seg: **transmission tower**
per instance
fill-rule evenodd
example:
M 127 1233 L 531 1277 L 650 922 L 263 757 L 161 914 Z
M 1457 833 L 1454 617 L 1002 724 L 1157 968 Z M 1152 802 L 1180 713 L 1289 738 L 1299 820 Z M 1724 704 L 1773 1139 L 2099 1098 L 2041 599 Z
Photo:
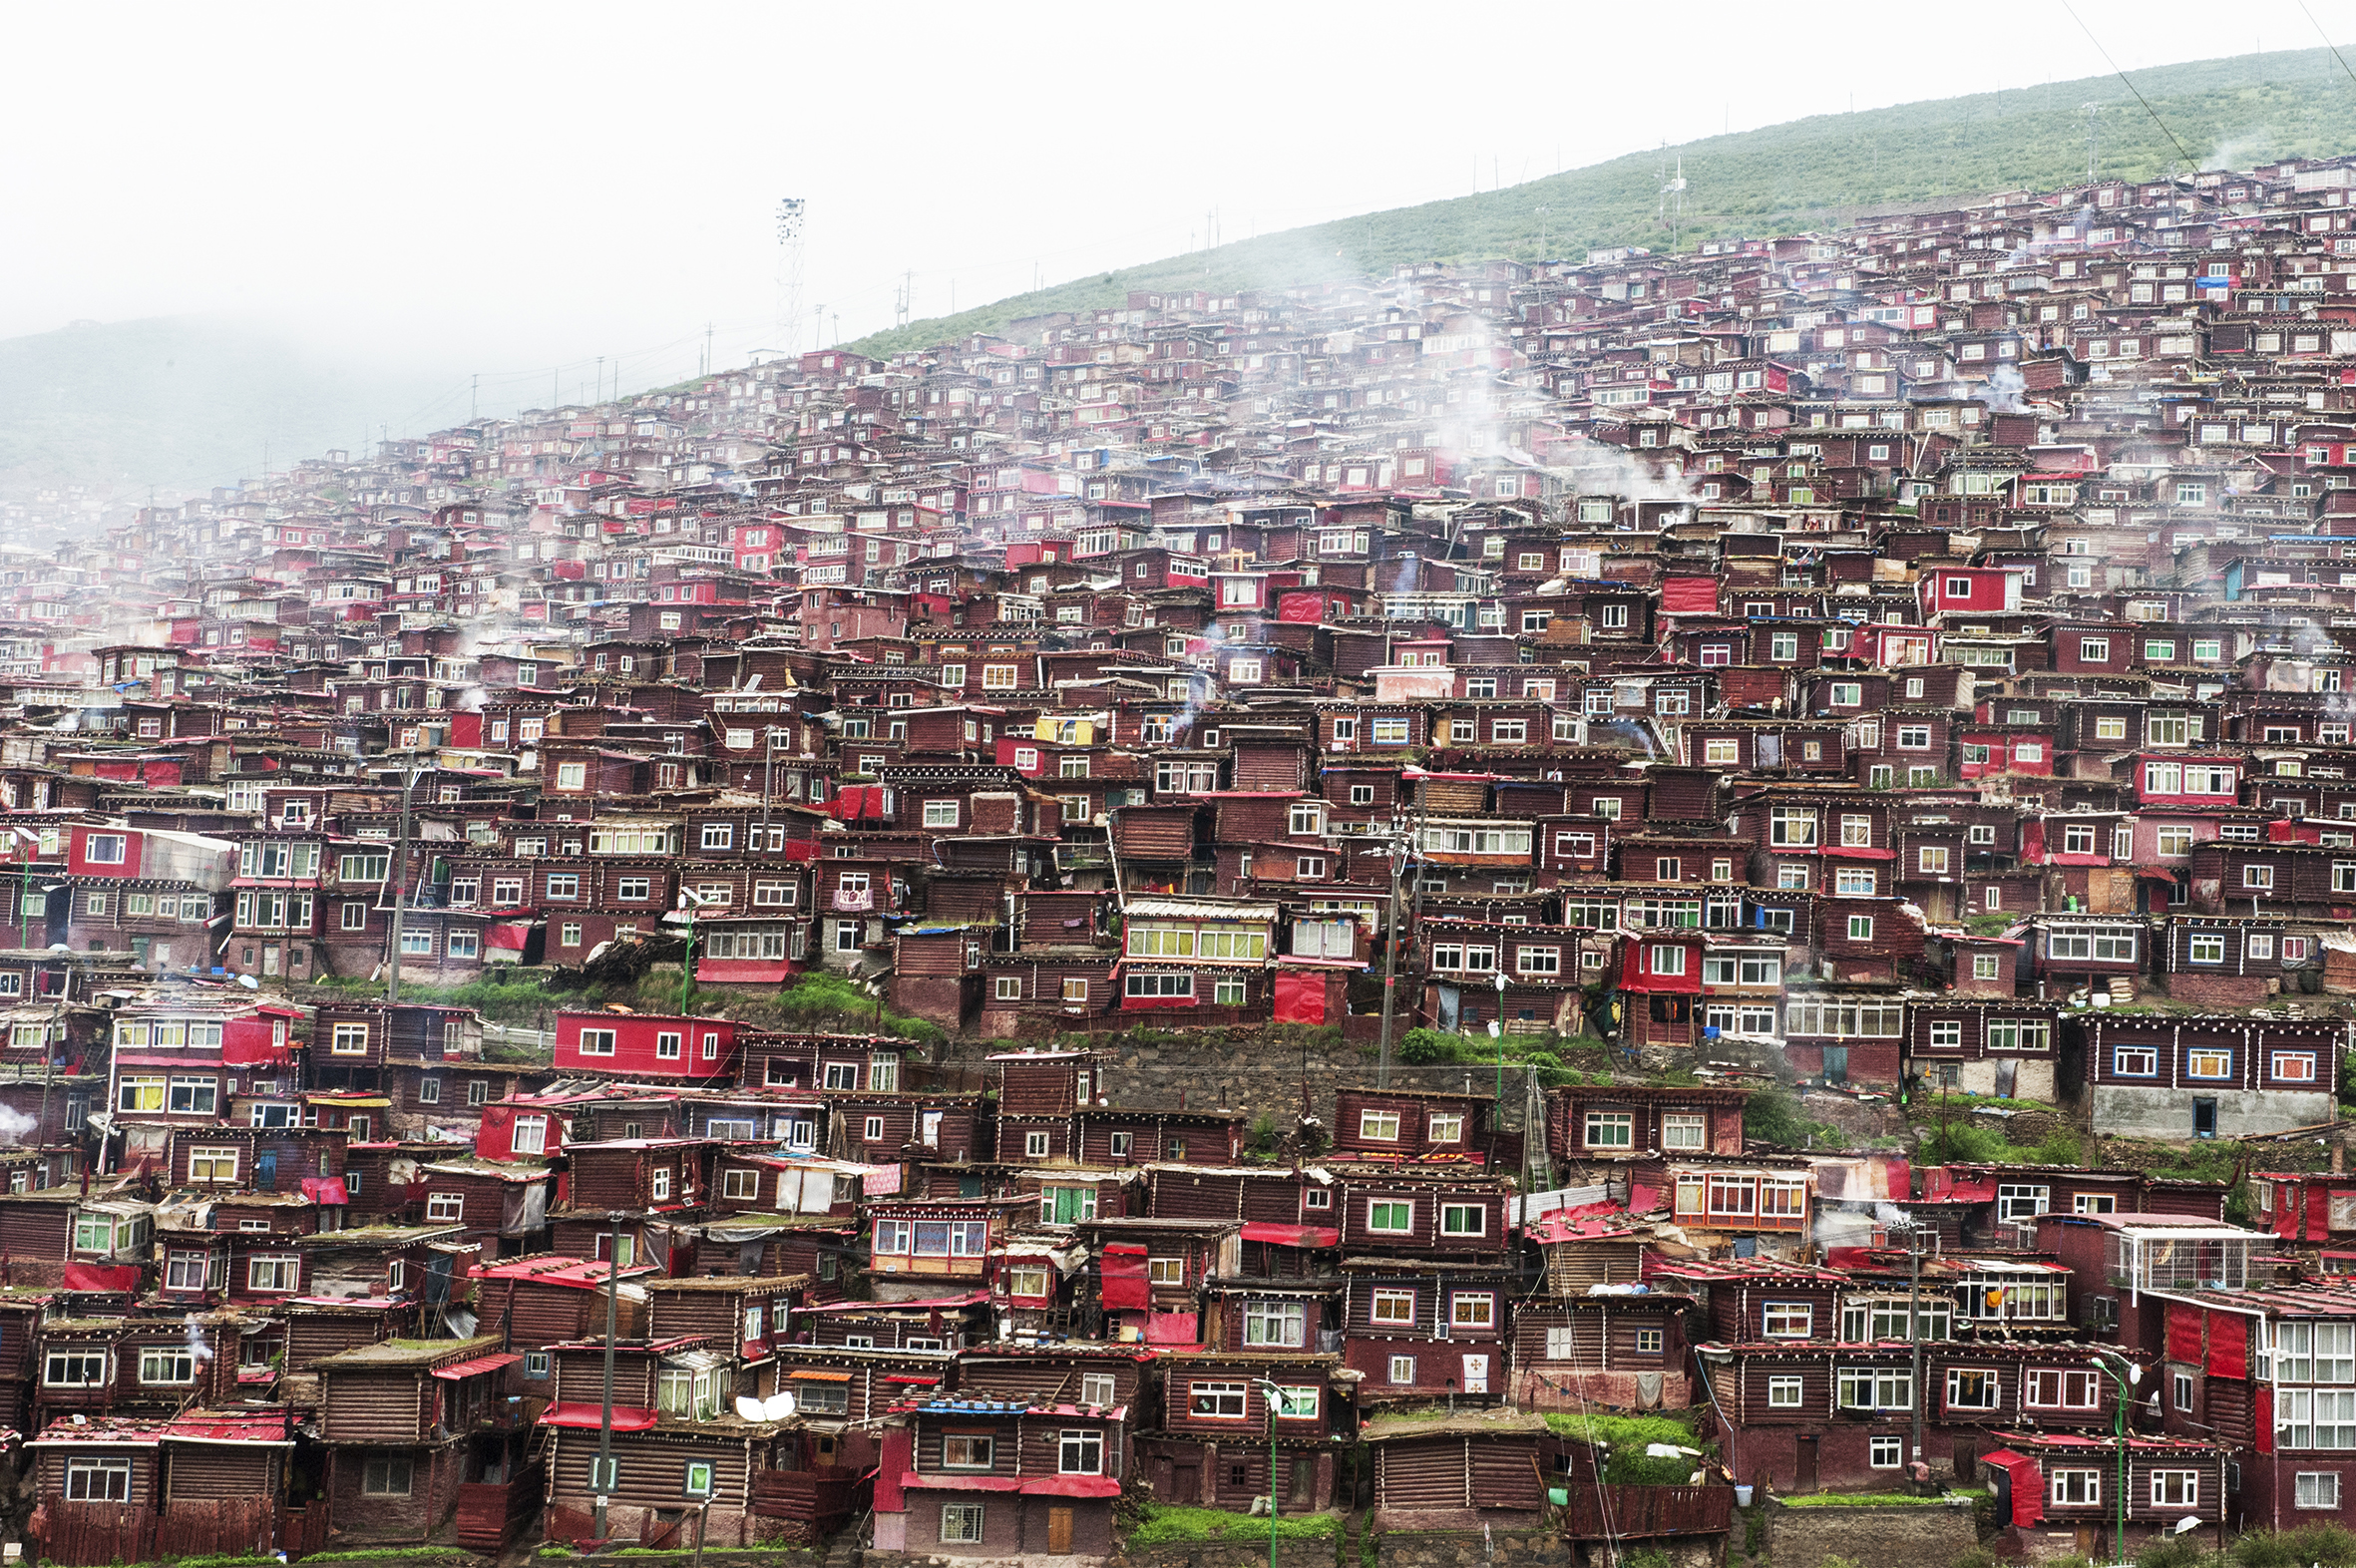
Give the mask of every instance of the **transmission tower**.
M 789 355 L 800 351 L 799 335 L 804 268 L 804 234 L 806 218 L 806 201 L 801 197 L 787 197 L 779 202 L 776 219 L 779 244 L 778 279 L 778 317 L 781 348 Z

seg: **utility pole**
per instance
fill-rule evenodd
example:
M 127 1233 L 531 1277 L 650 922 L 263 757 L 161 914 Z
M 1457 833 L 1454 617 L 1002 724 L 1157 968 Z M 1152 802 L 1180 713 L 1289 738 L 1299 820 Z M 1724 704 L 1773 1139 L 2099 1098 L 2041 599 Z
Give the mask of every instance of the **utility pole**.
M 1387 1090 L 1391 1056 L 1398 933 L 1398 895 L 1404 852 L 1402 838 L 1395 825 L 1389 849 L 1390 884 L 1381 936 L 1385 943 L 1384 984 L 1379 1040 L 1376 1089 Z
M 614 1395 L 616 1311 L 618 1288 L 618 1229 L 621 1212 L 609 1211 L 609 1266 L 606 1294 L 607 1307 L 603 1357 L 602 1401 L 598 1451 L 590 1479 L 593 1498 L 593 1535 L 600 1544 L 606 1536 L 608 1494 L 614 1489 L 615 1478 L 611 1446 Z
M 472 378 L 472 385 L 470 393 L 470 424 L 479 417 L 479 395 L 480 373 L 475 373 Z
M 1923 1236 L 1919 1224 L 1909 1227 L 1908 1250 L 1910 1268 L 1908 1330 L 1910 1346 L 1910 1398 L 1912 1421 L 1910 1463 L 1916 1465 L 1923 1463 L 1923 1451 L 1925 1416 L 1921 1386 L 1922 1372 L 1922 1348 L 1919 1313 L 1919 1292 Z
M 401 789 L 398 847 L 390 870 L 395 881 L 390 938 L 389 970 L 386 996 L 388 1004 L 399 1002 L 401 952 L 404 921 L 407 859 L 409 850 L 411 798 L 417 773 L 412 772 L 405 774 Z

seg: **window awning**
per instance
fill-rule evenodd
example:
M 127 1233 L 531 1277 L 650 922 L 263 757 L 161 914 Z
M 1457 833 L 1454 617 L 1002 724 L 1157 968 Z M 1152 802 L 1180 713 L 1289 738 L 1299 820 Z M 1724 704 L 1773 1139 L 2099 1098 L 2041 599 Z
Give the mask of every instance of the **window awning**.
M 788 1374 L 792 1380 L 812 1380 L 836 1382 L 848 1382 L 853 1374 L 847 1372 L 812 1370 L 796 1370 Z

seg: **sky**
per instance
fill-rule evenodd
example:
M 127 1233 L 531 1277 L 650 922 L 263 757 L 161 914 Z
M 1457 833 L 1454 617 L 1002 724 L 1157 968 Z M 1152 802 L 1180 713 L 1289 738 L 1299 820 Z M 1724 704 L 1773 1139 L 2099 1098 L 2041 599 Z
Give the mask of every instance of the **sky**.
M 891 326 L 904 288 L 913 319 L 1226 239 L 1484 190 L 1645 149 L 1824 113 L 2097 75 L 2110 67 L 2058 0 L 1987 0 L 1963 13 L 1885 9 L 1860 26 L 1712 0 L 1677 7 L 1507 3 L 1460 14 L 1400 5 L 809 5 L 262 4 L 41 6 L 5 6 L 16 72 L 0 102 L 0 337 L 56 330 L 69 322 L 204 312 L 253 318 L 345 363 L 365 362 L 445 380 L 453 418 L 478 394 L 485 412 L 666 383 L 761 348 L 815 346 Z M 2144 0 L 2071 0 L 2122 69 L 2321 43 L 2302 12 Z M 799 308 L 789 328 L 776 214 L 781 197 L 806 201 Z M 2356 6 L 2315 2 L 2320 26 L 2356 40 Z

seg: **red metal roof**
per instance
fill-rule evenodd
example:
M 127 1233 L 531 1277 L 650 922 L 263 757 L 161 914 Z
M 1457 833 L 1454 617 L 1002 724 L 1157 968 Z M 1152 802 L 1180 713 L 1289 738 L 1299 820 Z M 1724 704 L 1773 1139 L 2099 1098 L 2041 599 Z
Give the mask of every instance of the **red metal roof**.
M 264 1443 L 287 1444 L 291 1442 L 286 1412 L 282 1410 L 248 1413 L 194 1410 L 175 1417 L 165 1427 L 162 1434 L 170 1440 L 226 1443 Z
M 435 1369 L 431 1374 L 437 1378 L 454 1380 L 507 1367 L 521 1360 L 520 1354 L 504 1353 L 481 1357 Z

